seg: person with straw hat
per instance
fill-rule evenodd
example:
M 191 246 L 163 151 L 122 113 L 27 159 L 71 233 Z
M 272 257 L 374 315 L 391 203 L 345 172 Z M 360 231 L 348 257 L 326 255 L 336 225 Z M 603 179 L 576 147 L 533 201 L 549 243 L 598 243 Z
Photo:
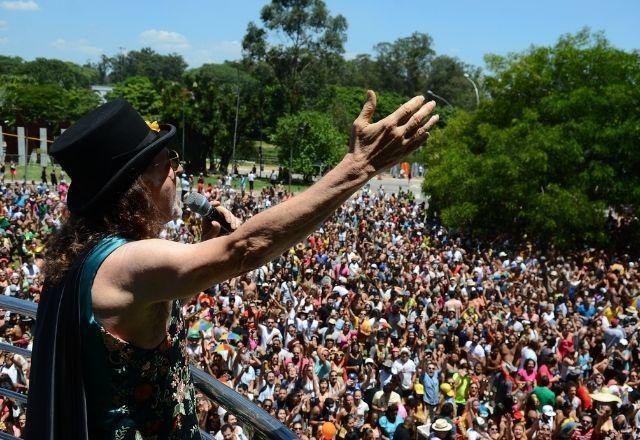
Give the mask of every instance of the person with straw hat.
M 451 438 L 453 427 L 447 420 L 443 418 L 439 418 L 434 421 L 431 426 L 431 430 L 430 439 L 447 439 Z

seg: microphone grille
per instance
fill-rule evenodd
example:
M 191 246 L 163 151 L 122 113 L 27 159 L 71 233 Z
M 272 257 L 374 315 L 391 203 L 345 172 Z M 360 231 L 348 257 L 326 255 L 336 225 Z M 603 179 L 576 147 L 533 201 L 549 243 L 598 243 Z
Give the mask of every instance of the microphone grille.
M 192 211 L 200 215 L 204 216 L 209 213 L 210 209 L 210 205 L 206 197 L 199 193 L 195 192 L 188 192 L 185 196 L 183 201 L 186 207 L 188 207 Z

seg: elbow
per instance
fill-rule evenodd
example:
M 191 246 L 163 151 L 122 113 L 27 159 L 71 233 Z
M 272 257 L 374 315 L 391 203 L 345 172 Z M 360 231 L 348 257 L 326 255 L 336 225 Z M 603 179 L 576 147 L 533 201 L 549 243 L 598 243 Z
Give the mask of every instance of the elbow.
M 237 269 L 237 275 L 248 272 L 261 266 L 268 257 L 268 247 L 265 240 L 260 237 L 248 237 L 246 238 L 240 238 L 231 242 L 231 252 L 234 258 L 236 264 L 234 265 Z

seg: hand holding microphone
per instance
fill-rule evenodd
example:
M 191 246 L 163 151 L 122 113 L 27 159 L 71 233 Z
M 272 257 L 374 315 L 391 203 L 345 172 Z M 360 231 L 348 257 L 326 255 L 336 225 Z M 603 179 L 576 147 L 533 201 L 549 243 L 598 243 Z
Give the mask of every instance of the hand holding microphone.
M 241 224 L 240 220 L 235 217 L 227 210 L 221 207 L 211 205 L 206 197 L 199 193 L 195 192 L 191 192 L 186 194 L 183 201 L 185 206 L 203 217 L 203 239 L 208 239 L 220 235 L 227 235 L 233 232 Z M 206 238 L 205 235 L 206 225 L 211 225 L 211 230 Z M 219 229 L 217 232 L 215 224 L 219 225 Z

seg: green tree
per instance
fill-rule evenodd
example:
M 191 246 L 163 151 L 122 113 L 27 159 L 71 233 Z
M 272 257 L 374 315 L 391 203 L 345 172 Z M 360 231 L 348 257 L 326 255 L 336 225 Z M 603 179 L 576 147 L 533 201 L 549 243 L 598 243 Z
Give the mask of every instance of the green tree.
M 378 74 L 379 73 L 376 61 L 368 54 L 360 54 L 350 60 L 345 60 L 340 77 L 340 85 L 347 86 L 365 88 L 369 89 L 380 90 L 383 86 L 382 82 Z M 391 90 L 388 86 L 385 90 Z
M 25 77 L 14 77 L 13 81 L 4 82 L 0 89 L 0 118 L 11 126 L 34 124 L 55 129 L 68 124 L 98 105 L 99 100 L 96 94 L 90 90 L 77 88 L 66 90 L 56 84 L 33 84 L 31 79 L 25 80 Z M 2 77 L 7 81 L 8 76 Z
M 575 35 L 563 36 L 554 47 L 537 47 L 505 57 L 491 56 L 486 58 L 493 73 L 485 79 L 491 100 L 484 100 L 479 111 L 472 114 L 460 111 L 450 118 L 446 128 L 434 132 L 427 156 L 428 171 L 423 190 L 432 196 L 431 204 L 447 225 L 489 235 L 507 233 L 518 239 L 525 234 L 538 240 L 566 246 L 582 243 L 603 243 L 608 239 L 605 233 L 605 208 L 614 208 L 620 212 L 637 206 L 640 201 L 640 91 L 637 87 L 640 76 L 640 54 L 613 48 L 603 36 L 585 30 Z
M 124 98 L 144 117 L 149 120 L 159 120 L 161 115 L 162 103 L 160 97 L 162 92 L 152 82 L 148 77 L 134 77 L 126 78 L 123 82 L 115 84 L 112 91 L 107 96 L 108 101 L 117 98 Z
M 304 111 L 296 114 L 282 117 L 279 121 L 276 129 L 271 138 L 272 143 L 278 145 L 278 156 L 280 164 L 288 169 L 292 158 L 292 172 L 303 174 L 305 181 L 310 181 L 312 176 L 317 175 L 325 169 L 338 163 L 347 151 L 347 137 L 345 133 L 335 129 L 330 118 L 324 113 L 308 111 Z
M 232 158 L 235 126 L 236 106 L 238 106 L 238 119 L 236 149 L 236 157 L 247 155 L 250 138 L 254 137 L 256 132 L 256 110 L 259 106 L 259 94 L 254 92 L 259 88 L 255 79 L 239 67 L 229 63 L 222 64 L 207 64 L 189 71 L 185 75 L 185 81 L 190 87 L 186 95 L 188 100 L 179 102 L 186 102 L 185 120 L 189 137 L 187 158 L 191 157 L 195 168 L 204 169 L 204 160 L 213 153 L 219 157 L 221 169 L 225 171 Z
M 327 93 L 314 109 L 320 112 L 324 112 L 330 116 L 335 127 L 340 131 L 344 133 L 349 133 L 353 122 L 359 114 L 366 99 L 366 89 L 358 87 L 333 86 L 327 89 Z M 377 102 L 376 111 L 373 117 L 374 122 L 385 117 L 394 111 L 406 101 L 406 98 L 393 92 L 377 92 Z
M 342 15 L 331 16 L 322 0 L 273 0 L 261 9 L 262 28 L 253 23 L 249 23 L 243 42 L 243 62 L 261 79 L 264 86 L 271 87 L 272 99 L 276 103 L 273 107 L 283 113 L 298 111 L 324 91 L 325 85 L 333 82 L 332 69 L 340 64 L 346 38 L 347 21 Z M 274 44 L 276 35 L 283 44 Z
M 180 82 L 187 66 L 183 57 L 179 54 L 173 53 L 166 55 L 159 54 L 152 49 L 147 47 L 138 51 L 133 50 L 126 53 L 121 53 L 110 57 L 103 55 L 101 61 L 95 66 L 96 72 L 99 72 L 102 82 L 114 83 L 123 82 L 129 77 L 140 76 L 151 78 L 155 81 L 161 80 L 174 81 Z
M 483 82 L 479 68 L 464 63 L 456 58 L 444 55 L 440 55 L 433 58 L 429 64 L 427 71 L 422 93 L 433 92 L 447 100 L 449 104 L 458 108 L 469 110 L 476 109 L 476 97 L 473 87 L 464 75 L 467 74 L 474 80 L 480 89 L 480 93 L 484 93 L 482 87 Z M 447 105 L 441 99 L 435 98 L 440 106 Z M 429 99 L 433 98 L 425 94 Z
M 69 121 L 74 121 L 76 120 L 93 109 L 99 106 L 100 100 L 97 94 L 90 89 L 82 88 L 75 88 L 66 91 L 66 101 L 67 107 L 66 116 Z
M 31 77 L 39 84 L 56 84 L 66 89 L 77 87 L 87 87 L 94 83 L 97 78 L 97 73 L 94 69 L 77 65 L 71 62 L 67 62 L 55 59 L 37 58 L 35 60 L 18 64 L 14 73 L 24 75 Z
M 392 91 L 404 96 L 413 96 L 424 93 L 426 85 L 426 75 L 435 52 L 432 47 L 433 40 L 428 34 L 415 32 L 408 37 L 400 38 L 392 43 L 380 43 L 375 46 L 377 71 L 382 89 Z
M 0 55 L 0 75 L 15 75 L 19 73 L 19 70 L 24 61 L 21 57 L 15 57 Z

